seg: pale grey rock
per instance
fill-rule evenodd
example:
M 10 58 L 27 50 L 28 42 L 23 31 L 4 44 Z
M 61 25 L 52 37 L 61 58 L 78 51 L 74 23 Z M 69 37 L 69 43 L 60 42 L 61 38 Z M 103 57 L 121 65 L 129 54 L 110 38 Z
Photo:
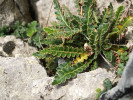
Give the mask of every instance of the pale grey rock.
M 21 39 L 17 39 L 15 36 L 9 35 L 11 36 L 1 37 L 0 38 L 0 45 L 1 43 L 0 48 L 0 52 L 4 53 L 3 54 L 3 56 L 7 56 L 18 57 L 25 57 L 32 56 L 33 53 L 37 52 L 37 49 L 36 48 L 31 46 L 27 43 L 23 42 Z M 9 55 L 5 52 L 3 50 L 4 45 L 8 42 L 10 41 L 13 41 L 15 44 L 15 49 L 13 50 L 11 55 Z M 7 47 L 5 48 L 9 49 L 12 47 Z
M 117 100 L 133 100 L 133 93 L 130 93 L 126 95 L 119 99 Z
M 4 26 L 2 25 L 7 25 L 7 26 L 9 25 L 13 22 L 17 20 L 22 21 L 28 22 L 31 21 L 31 16 L 29 12 L 29 10 L 28 1 L 26 0 L 0 0 L 0 27 Z
M 36 59 L 36 58 L 32 56 L 32 57 L 19 58 L 9 57 L 0 57 L 0 100 L 38 100 L 33 98 L 32 97 L 32 91 L 33 81 L 41 79 L 43 76 L 43 78 L 47 77 L 47 75 L 45 70 L 39 63 Z
M 103 89 L 103 81 L 107 78 L 111 78 L 109 79 L 113 80 L 115 75 L 110 72 L 108 72 L 104 69 L 99 68 L 99 69 L 94 70 L 94 71 L 82 73 L 77 75 L 77 78 L 70 80 L 67 82 L 63 84 L 55 86 L 52 86 L 51 84 L 53 80 L 53 77 L 51 77 L 43 78 L 39 80 L 35 80 L 33 83 L 33 87 L 32 91 L 34 96 L 36 97 L 33 97 L 38 99 L 36 100 L 41 100 L 38 98 L 43 98 L 43 100 L 96 100 L 96 89 L 99 88 Z
M 0 4 L 2 4 L 4 0 L 0 0 Z
M 52 81 L 53 81 L 53 77 L 48 77 L 46 73 L 46 70 L 39 64 L 38 59 L 33 56 L 27 57 L 22 57 L 0 57 L 0 100 L 47 100 L 96 100 L 96 89 L 99 88 L 103 89 L 103 81 L 107 78 L 111 78 L 109 79 L 113 80 L 115 76 L 112 72 L 108 72 L 104 69 L 100 68 L 93 71 L 78 74 L 76 78 L 69 80 L 68 79 L 66 83 L 60 85 L 54 86 L 51 85 Z
M 125 35 L 126 35 L 126 39 L 128 40 L 127 47 L 129 47 L 133 46 L 133 26 L 130 26 L 126 29 L 128 30 Z
M 133 68 L 133 51 L 132 51 L 129 56 L 129 59 L 122 74 L 121 78 L 117 85 L 110 90 L 106 92 L 101 95 L 99 100 L 116 100 L 120 98 L 122 97 L 120 96 L 125 96 L 122 98 L 126 98 L 127 96 L 127 99 L 125 100 L 131 100 L 133 99 L 133 72 L 132 74 Z M 131 97 L 132 99 L 130 99 Z
M 96 0 L 98 8 L 99 8 L 101 12 L 105 9 L 103 8 L 107 8 L 110 4 L 111 2 L 115 11 L 116 11 L 119 6 L 123 5 L 124 7 L 124 11 L 126 12 L 130 7 L 132 3 L 132 0 L 106 0 L 106 3 L 105 0 Z

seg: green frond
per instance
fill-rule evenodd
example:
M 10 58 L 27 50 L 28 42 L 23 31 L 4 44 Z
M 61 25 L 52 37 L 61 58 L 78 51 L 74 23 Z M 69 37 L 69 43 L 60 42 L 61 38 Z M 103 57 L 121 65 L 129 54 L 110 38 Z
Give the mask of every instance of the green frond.
M 45 31 L 47 35 L 56 34 L 59 30 L 60 29 L 56 29 L 52 27 L 45 27 L 43 30 Z
M 123 8 L 125 7 L 122 6 L 118 7 L 118 8 L 115 14 L 115 25 L 113 26 L 117 26 L 119 23 L 123 10 Z
M 65 11 L 64 16 L 65 16 L 69 17 L 68 18 L 73 16 L 69 9 L 64 5 L 62 6 L 64 13 Z
M 28 24 L 28 28 L 26 29 L 27 35 L 28 37 L 32 37 L 35 32 L 37 32 L 36 25 L 37 25 L 37 21 L 34 21 Z
M 118 33 L 119 29 L 118 31 L 118 28 L 113 28 L 112 32 L 107 34 L 106 39 L 108 39 L 114 35 Z
M 111 62 L 112 60 L 113 51 L 112 50 L 108 51 L 104 51 L 103 49 L 103 53 L 108 61 Z
M 74 34 L 82 32 L 82 30 L 77 28 L 71 29 L 72 30 L 65 28 L 67 29 L 58 29 L 47 27 L 45 28 L 44 29 L 44 30 L 48 36 L 47 35 L 47 39 L 51 39 L 49 38 L 53 39 L 58 38 L 68 38 L 74 35 Z
M 74 0 L 75 6 L 77 8 L 77 12 L 80 13 L 80 11 L 79 0 Z
M 36 53 L 33 54 L 39 58 L 45 58 L 43 56 L 47 54 L 50 54 L 54 56 L 61 57 L 65 58 L 65 57 L 69 58 L 72 57 L 76 57 L 82 54 L 83 53 L 83 49 L 75 48 L 66 46 L 66 47 L 59 46 L 61 47 L 57 46 L 52 46 L 48 48 L 47 48 Z
M 128 17 L 130 18 L 124 18 L 124 19 L 121 24 L 120 26 L 121 26 L 119 31 L 118 31 L 117 35 L 120 35 L 126 28 L 132 24 L 133 18 L 133 17 Z
M 62 40 L 57 37 L 56 39 L 56 37 L 52 35 L 50 38 L 46 38 L 41 40 L 40 41 L 41 44 L 50 45 L 58 45 L 62 44 Z M 52 39 L 52 37 L 53 37 L 53 38 Z
M 114 16 L 114 12 L 113 7 L 111 2 L 109 8 L 105 8 L 105 9 L 102 13 L 100 21 L 100 24 L 105 23 L 111 23 L 112 22 L 114 17 L 112 16 Z
M 65 26 L 69 28 L 70 29 L 71 29 L 69 21 L 67 21 L 65 16 L 64 16 L 59 4 L 58 0 L 54 0 L 55 8 L 57 11 L 55 13 L 57 17 L 57 21 L 58 19 L 61 23 L 60 24 L 61 26 Z
M 111 44 L 109 39 L 104 39 L 104 45 L 102 46 L 103 48 L 103 50 L 107 50 L 111 49 L 112 45 L 113 44 Z
M 98 32 L 99 44 L 99 46 L 100 52 L 104 41 L 104 36 L 108 30 L 109 26 L 109 24 L 105 23 L 101 24 L 103 25 L 99 25 L 98 30 L 97 28 Z
M 133 18 L 133 17 L 128 17 L 130 18 L 124 18 L 124 19 L 120 24 L 119 22 L 120 25 L 115 26 L 110 34 L 109 32 L 108 35 L 105 37 L 108 39 L 112 36 L 117 35 L 117 36 L 121 34 L 126 28 L 132 24 Z
M 96 44 L 97 46 L 97 42 L 96 42 L 98 38 L 98 34 L 97 33 L 93 31 L 91 35 L 89 37 L 89 43 L 91 47 L 93 52 L 95 52 L 95 48 L 97 47 Z
M 89 66 L 92 62 L 94 59 L 91 59 L 87 64 L 79 63 L 77 65 L 73 65 L 71 68 L 69 63 L 67 63 L 62 65 L 61 70 L 58 71 L 57 69 L 57 75 L 55 77 L 53 83 L 52 81 L 52 85 L 55 85 L 63 83 L 68 79 L 76 77 L 76 75 L 84 70 L 88 67 L 89 67 Z
M 101 24 L 107 22 L 108 11 L 106 7 L 104 12 L 103 10 L 103 12 L 101 22 Z

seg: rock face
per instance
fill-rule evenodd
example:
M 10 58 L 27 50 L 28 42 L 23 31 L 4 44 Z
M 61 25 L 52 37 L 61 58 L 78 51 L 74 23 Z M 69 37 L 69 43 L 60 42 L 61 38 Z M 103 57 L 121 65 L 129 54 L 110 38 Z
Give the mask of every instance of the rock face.
M 8 99 L 15 100 L 61 100 L 95 100 L 96 91 L 94 91 L 98 88 L 102 88 L 102 84 L 104 79 L 107 78 L 111 78 L 111 80 L 112 80 L 114 76 L 113 75 L 111 72 L 108 72 L 104 69 L 100 69 L 100 68 L 94 71 L 83 73 L 78 75 L 76 79 L 70 80 L 66 83 L 62 85 L 56 86 L 52 86 L 51 84 L 53 80 L 53 77 L 48 77 L 45 70 L 38 62 L 35 58 L 36 57 L 27 57 L 23 58 L 21 57 L 17 58 L 11 57 L 0 57 L 0 84 L 0 100 L 10 100 Z
M 0 100 L 35 100 L 37 99 L 32 99 L 32 89 L 33 81 L 43 78 L 47 77 L 46 71 L 44 69 L 38 62 L 35 57 L 16 58 L 13 57 L 0 57 Z
M 133 34 L 132 29 L 133 31 L 133 26 L 129 26 L 127 29 L 129 30 L 126 32 L 126 37 L 128 41 L 127 46 L 128 47 L 132 47 L 133 45 Z
M 5 36 L 7 37 L 2 38 L 4 37 L 0 37 L 0 55 L 3 56 L 8 56 L 12 57 L 10 56 L 15 57 L 23 57 L 32 56 L 33 53 L 37 51 L 37 49 L 33 47 L 28 45 L 29 44 L 24 42 L 20 39 L 18 39 L 14 36 Z
M 108 72 L 104 69 L 98 68 L 100 69 L 98 69 L 94 71 L 83 73 L 77 75 L 77 78 L 70 80 L 66 83 L 62 85 L 54 86 L 51 85 L 53 78 L 47 77 L 48 78 L 43 78 L 39 80 L 34 81 L 33 86 L 33 93 L 36 99 L 36 100 L 40 100 L 39 98 L 41 97 L 45 99 L 43 100 L 96 100 L 96 89 L 99 88 L 103 89 L 102 83 L 103 85 L 103 80 L 106 78 L 110 78 L 112 81 L 114 76 L 111 72 Z
M 0 0 L 0 27 L 2 27 L 4 25 L 9 25 L 13 22 L 17 20 L 25 21 L 27 22 L 31 21 L 31 16 L 29 12 L 29 6 L 27 0 Z

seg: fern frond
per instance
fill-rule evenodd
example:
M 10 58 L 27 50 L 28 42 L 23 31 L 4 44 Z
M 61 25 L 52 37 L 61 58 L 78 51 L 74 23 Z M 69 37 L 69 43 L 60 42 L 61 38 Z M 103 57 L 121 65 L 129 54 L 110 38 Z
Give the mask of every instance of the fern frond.
M 60 30 L 56 28 L 56 29 L 52 27 L 45 27 L 43 30 L 45 31 L 47 35 L 56 34 L 58 34 L 56 33 Z
M 105 38 L 104 41 L 104 45 L 102 46 L 103 48 L 103 50 L 108 50 L 112 47 L 112 43 L 111 45 L 110 40 Z
M 108 61 L 111 62 L 112 60 L 113 51 L 112 50 L 108 51 L 104 51 L 103 49 L 103 53 Z
M 109 34 L 106 36 L 107 39 L 114 35 L 118 35 L 117 36 L 121 34 L 126 28 L 132 24 L 133 17 L 128 17 L 130 18 L 124 18 L 124 19 L 121 23 L 121 25 L 118 25 L 114 27 L 112 32 L 111 33 L 107 33 Z M 119 26 L 120 26 L 120 27 L 119 28 Z
M 103 10 L 102 20 L 101 18 L 101 24 L 105 23 L 106 21 L 107 23 L 107 19 L 106 19 L 108 15 L 108 11 L 106 7 L 104 12 Z
M 69 17 L 68 18 L 73 16 L 69 9 L 64 5 L 62 6 L 64 13 L 65 11 L 64 16 L 65 16 Z
M 39 55 L 43 54 L 42 55 L 50 54 L 54 56 L 66 58 L 65 57 L 71 58 L 69 57 L 76 57 L 82 54 L 83 53 L 83 49 L 75 48 L 66 46 L 66 47 L 59 46 L 61 47 L 57 46 L 53 46 L 55 47 L 50 47 L 40 51 L 36 53 L 33 54 L 39 58 L 43 58 L 44 57 Z
M 60 25 L 63 26 L 65 26 L 69 28 L 70 29 L 71 29 L 69 21 L 67 21 L 65 16 L 64 16 L 60 6 L 58 0 L 54 0 L 55 8 L 57 11 L 55 13 L 57 16 L 57 20 L 61 21 Z
M 123 10 L 123 6 L 119 6 L 121 7 L 118 7 L 116 12 L 115 15 L 115 22 L 114 20 L 115 24 L 114 26 L 117 26 L 120 20 Z
M 124 18 L 124 19 L 121 24 L 120 30 L 118 31 L 117 35 L 120 35 L 126 28 L 132 24 L 133 18 L 133 17 L 128 17 L 130 18 Z
M 77 12 L 80 13 L 80 9 L 79 0 L 74 0 L 75 6 L 77 8 Z
M 100 52 L 104 41 L 104 36 L 108 30 L 109 26 L 109 24 L 105 23 L 104 22 L 101 26 L 100 24 L 97 30 L 98 30 L 99 43 L 99 47 L 100 49 Z
M 69 37 L 74 35 L 74 34 L 82 32 L 82 30 L 77 28 L 71 29 L 72 30 L 68 29 L 58 29 L 47 27 L 45 28 L 44 29 L 44 30 L 47 34 L 48 35 L 47 38 L 52 38 L 50 39 L 55 38 L 69 38 Z
M 96 48 L 95 40 L 97 36 L 98 36 L 96 32 L 93 31 L 91 35 L 89 37 L 89 43 L 92 49 L 92 52 L 95 52 L 95 46 Z
M 84 70 L 88 67 L 90 67 L 88 66 L 92 63 L 96 56 L 94 56 L 94 58 L 89 60 L 89 62 L 87 64 L 79 63 L 76 65 L 71 66 L 73 67 L 68 67 L 71 65 L 69 63 L 63 64 L 62 65 L 61 70 L 59 70 L 61 69 L 57 70 L 57 75 L 55 77 L 53 83 L 52 81 L 52 85 L 55 85 L 63 83 L 68 79 L 76 77 L 76 75 Z
M 107 9 L 106 7 L 105 9 L 102 13 L 100 21 L 100 24 L 107 23 L 111 23 L 112 22 L 114 17 L 112 16 L 114 16 L 114 12 L 113 7 L 111 2 L 110 5 Z

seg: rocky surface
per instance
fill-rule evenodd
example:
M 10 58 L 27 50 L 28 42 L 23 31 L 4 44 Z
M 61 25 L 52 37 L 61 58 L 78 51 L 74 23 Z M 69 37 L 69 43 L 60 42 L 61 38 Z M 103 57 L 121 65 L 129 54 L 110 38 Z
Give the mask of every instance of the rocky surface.
M 18 57 L 25 57 L 32 56 L 33 53 L 37 51 L 37 49 L 29 45 L 27 45 L 29 44 L 24 42 L 20 39 L 18 39 L 14 36 L 7 36 L 5 37 L 0 37 L 0 55 L 3 56 Z
M 133 93 L 129 93 L 131 94 L 128 94 L 117 100 L 133 100 Z
M 29 6 L 27 0 L 0 0 L 0 27 L 2 27 L 4 25 L 9 25 L 13 22 L 17 20 L 24 21 L 28 22 L 31 21 L 31 16 L 29 12 Z
M 126 39 L 128 40 L 127 47 L 132 47 L 133 45 L 133 31 L 132 33 L 133 29 L 133 26 L 129 26 L 127 29 L 128 31 L 126 33 Z
M 44 69 L 38 62 L 35 57 L 31 56 L 33 57 L 16 58 L 12 57 L 0 57 L 0 100 L 38 100 L 36 99 L 32 99 L 32 92 L 33 86 L 32 88 L 33 82 L 33 81 L 41 79 L 43 76 L 43 78 L 47 77 L 46 71 Z
M 96 100 L 96 89 L 99 88 L 103 89 L 102 83 L 103 85 L 103 80 L 106 78 L 111 78 L 109 79 L 113 80 L 114 76 L 111 72 L 108 72 L 104 69 L 98 68 L 100 69 L 98 69 L 94 71 L 78 74 L 76 78 L 71 80 L 70 80 L 64 84 L 56 86 L 52 86 L 51 83 L 53 79 L 54 78 L 46 77 L 48 78 L 43 78 L 39 80 L 34 81 L 33 86 L 34 87 L 33 90 L 34 96 L 39 97 L 41 97 L 37 95 L 41 95 L 42 98 L 44 98 L 44 100 Z M 36 99 L 39 100 L 39 98 Z
M 70 80 L 66 83 L 61 85 L 56 86 L 52 86 L 51 84 L 53 80 L 53 77 L 48 77 L 45 70 L 38 62 L 35 57 L 16 58 L 12 57 L 0 57 L 0 89 L 0 100 L 9 100 L 9 98 L 12 100 L 60 100 L 95 100 L 96 91 L 94 91 L 98 88 L 103 88 L 102 84 L 104 79 L 107 78 L 111 78 L 111 81 L 114 77 L 112 73 L 100 68 L 94 71 L 78 74 L 77 78 Z

